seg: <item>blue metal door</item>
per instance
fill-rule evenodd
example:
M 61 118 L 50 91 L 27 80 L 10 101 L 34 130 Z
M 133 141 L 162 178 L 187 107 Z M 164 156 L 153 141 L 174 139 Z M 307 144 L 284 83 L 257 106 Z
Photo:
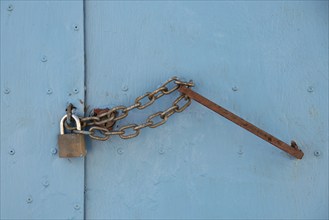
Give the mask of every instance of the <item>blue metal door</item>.
M 65 106 L 71 102 L 76 106 L 79 114 L 83 114 L 84 90 L 84 48 L 83 1 L 1 1 L 1 162 L 1 219 L 82 219 L 84 212 L 84 158 L 74 159 L 59 159 L 57 152 L 57 136 L 59 132 L 59 119 L 64 115 Z
M 195 90 L 286 141 L 295 140 L 302 146 L 305 156 L 302 160 L 296 160 L 196 103 L 192 104 L 185 112 L 172 116 L 165 125 L 156 129 L 144 129 L 136 139 L 124 140 L 114 137 L 105 142 L 91 141 L 86 163 L 86 217 L 90 219 L 113 218 L 159 218 L 163 219 L 172 218 L 240 218 L 311 219 L 328 218 L 328 1 L 279 2 L 123 2 L 87 1 L 85 6 L 86 16 L 86 73 L 87 103 L 92 107 L 109 107 L 132 104 L 136 97 L 154 89 L 174 74 L 196 82 Z M 123 124 L 144 121 L 148 113 L 139 110 L 126 118 Z M 154 111 L 170 106 L 172 100 L 163 98 Z
M 175 219 L 207 218 L 224 219 L 230 218 L 327 219 L 328 215 L 328 1 L 250 2 L 130 2 L 100 1 L 1 1 L 1 215 L 1 219 L 144 219 L 148 218 Z M 167 123 L 156 129 L 146 128 L 136 138 L 125 140 L 115 136 L 104 142 L 87 139 L 87 158 L 66 159 L 58 158 L 56 150 L 59 120 L 65 113 L 65 108 L 70 102 L 76 106 L 78 115 L 88 114 L 91 109 L 133 104 L 136 97 L 153 90 L 173 75 L 194 80 L 195 90 L 286 142 L 296 140 L 306 155 L 301 161 L 295 159 L 194 102 L 186 111 L 172 116 Z M 149 114 L 171 106 L 172 96 L 162 98 L 148 110 L 135 110 L 116 125 L 144 122 Z

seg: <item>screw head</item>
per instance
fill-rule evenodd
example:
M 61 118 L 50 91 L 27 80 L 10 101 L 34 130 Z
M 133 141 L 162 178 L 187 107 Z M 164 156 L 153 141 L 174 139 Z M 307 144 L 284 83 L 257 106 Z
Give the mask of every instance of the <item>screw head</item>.
M 165 152 L 164 148 L 161 147 L 159 150 L 159 154 L 164 154 Z
M 123 84 L 121 88 L 122 90 L 123 91 L 128 91 L 128 86 L 124 84 L 124 86 Z
M 76 23 L 73 28 L 76 32 L 77 31 L 79 30 L 79 27 Z
M 238 91 L 238 87 L 237 86 L 233 86 L 232 89 L 234 91 Z
M 73 91 L 76 95 L 77 94 L 79 93 L 79 89 L 78 88 L 74 88 Z
M 28 196 L 26 200 L 27 203 L 32 203 L 33 199 L 32 200 L 32 196 Z
M 49 185 L 49 181 L 47 180 L 45 180 L 42 182 L 43 186 L 48 187 Z
M 57 152 L 57 149 L 55 148 L 51 148 L 51 152 L 54 156 Z
M 14 155 L 15 154 L 15 150 L 14 149 L 10 149 L 8 153 L 11 155 Z
M 74 207 L 75 210 L 79 210 L 80 209 L 80 205 L 79 204 L 75 204 Z
M 307 89 L 308 92 L 311 93 L 315 90 L 314 89 L 312 86 L 309 86 Z
M 13 11 L 14 7 L 12 4 L 9 4 L 7 8 L 8 11 Z
M 4 91 L 5 94 L 9 94 L 10 93 L 10 89 L 9 88 L 5 88 Z
M 47 90 L 47 94 L 49 95 L 53 93 L 52 89 L 50 88 L 48 89 Z
M 314 155 L 317 157 L 319 157 L 321 154 L 321 152 L 319 151 L 314 151 Z
M 123 155 L 123 151 L 124 152 L 122 148 L 118 148 L 117 151 L 117 153 L 121 155 L 122 153 Z
M 43 62 L 46 62 L 47 60 L 47 58 L 44 54 L 41 58 L 42 63 Z

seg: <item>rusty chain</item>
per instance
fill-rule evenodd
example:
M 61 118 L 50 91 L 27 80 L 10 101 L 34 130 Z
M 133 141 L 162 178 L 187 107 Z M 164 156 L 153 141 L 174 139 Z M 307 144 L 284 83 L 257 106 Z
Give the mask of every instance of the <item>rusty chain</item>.
M 176 113 L 184 111 L 191 103 L 191 99 L 186 95 L 181 93 L 175 100 L 170 107 L 163 111 L 159 111 L 149 116 L 143 124 L 129 124 L 122 126 L 117 130 L 113 130 L 114 124 L 118 121 L 126 118 L 131 110 L 136 109 L 141 110 L 147 108 L 164 95 L 168 95 L 178 90 L 181 86 L 188 87 L 193 87 L 194 85 L 193 81 L 186 82 L 182 81 L 176 77 L 172 77 L 158 88 L 152 92 L 148 92 L 136 98 L 134 104 L 127 107 L 122 105 L 109 109 L 94 109 L 91 117 L 79 117 L 82 129 L 89 128 L 89 130 L 82 130 L 80 131 L 66 123 L 64 123 L 66 129 L 71 130 L 75 133 L 78 133 L 88 135 L 93 139 L 104 141 L 108 140 L 113 135 L 117 135 L 123 139 L 129 139 L 138 136 L 140 133 L 141 129 L 148 127 L 155 128 L 165 123 L 169 117 Z M 132 131 L 132 134 L 127 134 L 128 129 Z M 167 87 L 171 86 L 171 88 Z

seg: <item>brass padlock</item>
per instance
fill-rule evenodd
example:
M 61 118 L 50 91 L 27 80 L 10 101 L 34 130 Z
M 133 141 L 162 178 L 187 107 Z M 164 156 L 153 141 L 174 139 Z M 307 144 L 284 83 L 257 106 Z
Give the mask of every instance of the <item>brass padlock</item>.
M 84 135 L 82 134 L 74 134 L 76 133 L 65 134 L 64 124 L 67 118 L 67 114 L 61 119 L 60 124 L 60 135 L 58 136 L 59 156 L 60 157 L 64 158 L 77 157 L 82 157 L 86 155 L 87 151 L 86 151 Z M 75 120 L 76 124 L 77 130 L 81 130 L 81 126 L 79 118 L 75 115 L 72 114 L 72 118 Z

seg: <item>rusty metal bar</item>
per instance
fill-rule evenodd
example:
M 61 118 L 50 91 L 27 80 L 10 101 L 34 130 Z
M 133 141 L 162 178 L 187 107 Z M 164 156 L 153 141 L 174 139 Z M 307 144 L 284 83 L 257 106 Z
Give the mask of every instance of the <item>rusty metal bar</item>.
M 298 159 L 302 159 L 304 153 L 298 148 L 297 144 L 293 141 L 291 142 L 291 146 L 287 144 L 275 137 L 243 119 L 222 107 L 211 101 L 199 94 L 188 88 L 181 86 L 179 89 L 179 91 L 185 94 L 194 100 L 224 117 L 252 133 L 257 136 L 270 143 L 280 149 L 297 158 Z

